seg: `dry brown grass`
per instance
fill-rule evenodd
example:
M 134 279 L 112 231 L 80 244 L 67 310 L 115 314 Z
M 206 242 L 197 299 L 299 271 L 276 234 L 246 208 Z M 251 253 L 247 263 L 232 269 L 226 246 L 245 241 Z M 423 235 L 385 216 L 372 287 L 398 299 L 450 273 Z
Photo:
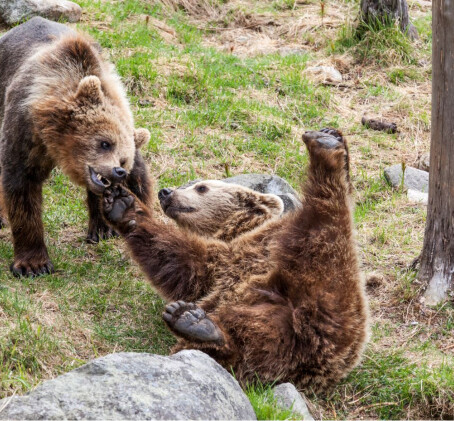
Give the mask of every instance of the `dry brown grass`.
M 343 82 L 337 86 L 319 86 L 330 91 L 325 120 L 336 122 L 349 139 L 356 203 L 366 208 L 363 216 L 358 217 L 357 232 L 364 272 L 370 275 L 367 290 L 370 301 L 374 334 L 364 364 L 367 368 L 373 358 L 400 352 L 417 365 L 437 368 L 444 362 L 454 362 L 454 339 L 447 326 L 454 321 L 454 310 L 448 306 L 435 309 L 426 307 L 421 300 L 422 286 L 406 271 L 421 249 L 424 232 L 425 210 L 423 206 L 409 203 L 404 195 L 385 187 L 382 175 L 384 166 L 402 162 L 412 165 L 422 153 L 429 150 L 430 128 L 430 58 L 421 40 L 413 44 L 416 64 L 406 65 L 391 51 L 388 65 L 378 65 L 372 61 L 359 61 L 351 49 L 337 53 L 334 43 L 342 26 L 354 23 L 357 6 L 352 2 L 337 1 L 325 2 L 323 17 L 319 1 L 297 1 L 292 9 L 275 10 L 271 7 L 274 0 L 230 0 L 224 3 L 213 0 L 161 0 L 164 7 L 161 19 L 148 18 L 148 24 L 173 48 L 182 50 L 184 46 L 176 28 L 170 22 L 176 11 L 185 15 L 185 21 L 201 30 L 201 44 L 244 59 L 271 54 L 308 54 L 309 66 L 327 65 L 336 67 L 343 75 Z M 195 77 L 197 69 L 190 52 L 149 59 L 158 76 L 152 83 L 145 78 L 130 77 L 125 80 L 130 92 L 140 98 L 153 98 L 152 120 L 145 122 L 152 127 L 159 126 L 161 145 L 148 156 L 153 177 L 158 181 L 168 173 L 187 174 L 189 164 L 199 178 L 221 178 L 225 176 L 224 163 L 237 154 L 235 142 L 248 140 L 245 133 L 208 126 L 189 129 L 178 112 L 197 108 L 197 103 L 180 108 L 167 98 L 168 77 Z M 57 307 L 60 301 L 55 292 L 39 290 L 31 293 L 36 304 L 29 316 L 34 330 L 40 324 L 55 331 L 66 361 L 72 358 L 89 359 L 101 352 L 113 352 L 88 328 L 94 315 L 88 311 L 78 322 L 71 319 L 71 314 L 81 314 L 72 308 L 67 316 Z M 377 390 L 376 384 L 357 389 L 356 379 L 336 388 L 339 395 L 335 400 L 316 400 L 314 406 L 314 413 L 325 419 L 369 419 L 379 417 L 381 408 L 391 405 L 387 400 L 376 404 L 365 403 Z M 235 91 L 236 98 L 281 110 L 290 116 L 291 129 L 284 141 L 295 150 L 303 130 L 317 128 L 301 125 L 292 97 L 280 94 L 276 86 L 265 89 L 250 86 Z M 438 395 L 403 410 L 404 418 L 452 415 L 452 390 L 440 388 Z M 279 169 L 281 156 L 273 162 L 266 162 L 254 150 L 246 150 L 235 164 L 235 172 L 272 172 Z M 398 123 L 399 134 L 395 137 L 363 129 L 360 122 L 362 114 Z M 199 158 L 187 143 L 187 136 L 225 141 L 224 155 L 219 156 L 207 148 Z M 60 235 L 58 245 L 78 247 L 84 235 L 83 227 L 68 227 Z M 428 0 L 410 1 L 410 13 L 414 18 L 426 16 L 432 6 Z M 83 18 L 86 25 L 102 31 L 112 31 L 110 15 L 96 21 L 87 13 Z M 60 371 L 61 360 L 57 353 L 42 362 L 46 378 Z M 148 52 L 147 46 L 111 50 L 111 56 L 115 59 Z M 6 330 L 15 329 L 14 320 L 0 307 L 0 336 L 7 335 Z M 79 264 L 99 261 L 102 252 L 87 247 L 84 256 L 74 259 Z M 260 77 L 279 80 L 280 68 L 271 63 Z M 137 14 L 128 18 L 124 25 L 147 22 L 147 15 Z M 276 116 L 252 115 L 253 124 L 265 120 L 280 122 Z M 135 279 L 142 279 L 139 270 L 133 266 L 128 274 Z M 122 259 L 127 258 L 120 241 L 114 244 Z M 7 241 L 10 232 L 1 230 L 0 241 Z M 64 342 L 68 330 L 75 339 Z M 153 96 L 149 93 L 157 86 L 160 92 Z M 138 106 L 134 110 L 138 115 L 141 110 Z M 392 79 L 401 73 L 404 77 Z

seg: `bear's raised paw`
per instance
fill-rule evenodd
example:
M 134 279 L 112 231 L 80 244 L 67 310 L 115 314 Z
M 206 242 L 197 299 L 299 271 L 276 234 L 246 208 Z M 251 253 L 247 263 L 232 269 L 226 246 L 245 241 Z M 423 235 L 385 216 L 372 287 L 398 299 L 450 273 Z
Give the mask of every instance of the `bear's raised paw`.
M 309 148 L 314 147 L 320 147 L 326 149 L 339 149 L 344 147 L 344 140 L 342 134 L 338 131 L 334 129 L 328 128 L 324 128 L 319 131 L 308 131 L 303 134 L 303 140 Z
M 104 214 L 107 220 L 113 223 L 117 223 L 122 222 L 125 216 L 126 211 L 131 208 L 134 202 L 134 196 L 121 186 L 117 186 L 111 189 L 106 189 L 104 195 L 103 204 L 103 208 Z
M 163 315 L 163 319 L 173 331 L 188 339 L 201 342 L 222 342 L 223 338 L 222 334 L 214 323 L 206 314 L 204 310 L 192 303 L 187 303 L 183 301 L 177 301 L 166 306 Z

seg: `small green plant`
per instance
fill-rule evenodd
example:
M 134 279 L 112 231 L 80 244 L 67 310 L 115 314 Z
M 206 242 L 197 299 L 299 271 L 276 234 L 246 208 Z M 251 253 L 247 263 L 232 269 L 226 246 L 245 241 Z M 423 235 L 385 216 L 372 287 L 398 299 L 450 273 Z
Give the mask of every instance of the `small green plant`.
M 401 31 L 396 22 L 385 23 L 378 21 L 373 24 L 362 22 L 357 26 L 353 26 L 349 21 L 340 28 L 337 39 L 333 47 L 335 52 L 344 52 L 351 48 L 353 54 L 359 62 L 374 62 L 380 65 L 403 64 L 416 64 L 414 48 L 408 37 Z
M 252 385 L 248 385 L 245 391 L 256 414 L 258 420 L 301 420 L 301 415 L 293 412 L 291 409 L 285 409 L 278 405 L 272 389 L 272 385 L 264 385 L 259 382 Z

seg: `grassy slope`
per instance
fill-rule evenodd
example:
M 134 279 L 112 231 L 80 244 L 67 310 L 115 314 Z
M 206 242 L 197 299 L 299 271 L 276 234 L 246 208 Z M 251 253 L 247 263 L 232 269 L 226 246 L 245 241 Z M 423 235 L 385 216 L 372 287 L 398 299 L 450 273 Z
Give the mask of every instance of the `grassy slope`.
M 408 203 L 403 193 L 390 190 L 381 175 L 385 165 L 402 162 L 412 165 L 428 147 L 430 114 L 430 11 L 425 3 L 411 3 L 411 12 L 422 38 L 413 45 L 389 27 L 355 40 L 350 24 L 357 12 L 357 3 L 336 1 L 320 6 L 320 2 L 270 1 L 247 0 L 179 2 L 204 6 L 196 10 L 171 8 L 178 0 L 152 1 L 127 0 L 110 2 L 79 0 L 85 14 L 79 28 L 89 32 L 108 52 L 128 87 L 137 125 L 148 127 L 153 137 L 144 151 L 158 187 L 177 185 L 194 178 L 217 178 L 247 172 L 277 173 L 298 187 L 307 159 L 300 137 L 302 131 L 329 125 L 342 128 L 350 139 L 353 177 L 357 202 L 355 214 L 364 270 L 381 273 L 367 289 L 371 298 L 372 338 L 362 365 L 324 399 L 311 396 L 321 417 L 330 418 L 403 418 L 452 415 L 454 382 L 452 371 L 454 311 L 449 303 L 438 309 L 427 309 L 419 303 L 420 286 L 406 267 L 421 250 L 426 209 Z M 12 258 L 9 230 L 0 231 L 0 333 L 0 398 L 29 390 L 40 381 L 69 370 L 94 357 L 119 350 L 168 353 L 173 340 L 160 319 L 163 304 L 125 254 L 121 240 L 108 241 L 94 246 L 83 243 L 87 221 L 83 193 L 57 170 L 45 188 L 45 223 L 49 250 L 58 272 L 54 275 L 32 280 L 16 280 L 6 270 Z M 312 83 L 303 72 L 308 65 L 335 64 L 343 73 L 345 86 L 335 87 Z M 365 130 L 359 122 L 363 112 L 395 121 L 402 132 L 392 136 Z M 298 54 L 280 55 L 287 48 L 297 49 Z M 150 100 L 150 106 L 139 106 L 142 100 Z

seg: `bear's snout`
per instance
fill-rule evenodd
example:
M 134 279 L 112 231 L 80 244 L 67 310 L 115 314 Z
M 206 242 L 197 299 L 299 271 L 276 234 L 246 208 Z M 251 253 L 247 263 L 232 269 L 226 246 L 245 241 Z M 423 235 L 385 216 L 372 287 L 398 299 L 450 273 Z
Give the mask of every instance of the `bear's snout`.
M 161 189 L 158 193 L 158 198 L 161 202 L 167 198 L 172 194 L 173 190 L 169 188 L 163 188 L 165 189 Z
M 122 181 L 126 178 L 127 174 L 127 172 L 124 168 L 120 167 L 114 167 L 112 171 L 112 176 L 113 180 L 118 182 Z

